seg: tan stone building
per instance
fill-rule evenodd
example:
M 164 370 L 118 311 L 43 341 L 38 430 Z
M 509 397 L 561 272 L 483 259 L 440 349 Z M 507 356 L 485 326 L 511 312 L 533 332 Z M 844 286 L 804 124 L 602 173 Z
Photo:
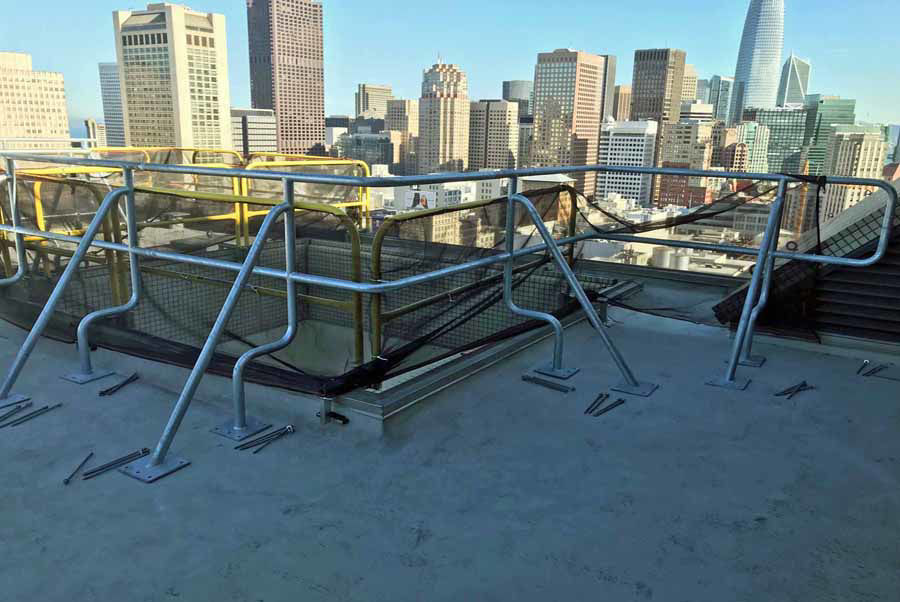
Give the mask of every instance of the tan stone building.
M 630 121 L 632 94 L 632 87 L 629 85 L 619 85 L 615 87 L 613 111 L 613 117 L 617 122 Z
M 708 121 L 696 121 L 663 124 L 662 147 L 660 154 L 660 163 L 662 167 L 683 168 L 701 170 L 709 170 L 711 165 L 712 151 L 712 137 L 713 123 Z M 690 207 L 709 202 L 711 198 L 708 179 L 704 177 L 668 176 L 661 178 L 657 193 L 657 203 L 662 206 L 672 204 Z
M 470 170 L 515 168 L 518 164 L 519 142 L 519 103 L 502 100 L 482 100 L 470 103 L 469 166 Z
M 231 149 L 232 142 L 225 18 L 222 14 L 198 12 L 184 6 L 167 3 L 155 3 L 140 11 L 114 11 L 113 18 L 117 59 L 119 68 L 126 143 L 131 146 L 171 146 Z
M 399 132 L 400 136 L 398 175 L 410 175 L 415 174 L 417 168 L 416 159 L 416 147 L 419 135 L 419 101 L 415 99 L 411 100 L 392 99 L 387 101 L 387 108 L 385 118 L 385 130 Z
M 0 149 L 13 150 L 44 149 L 66 147 L 70 134 L 63 74 L 58 72 L 34 71 L 32 67 L 32 58 L 29 54 L 0 52 Z
M 466 74 L 456 65 L 439 63 L 424 72 L 421 98 L 419 102 L 419 140 L 417 146 L 418 173 L 422 174 L 443 171 L 464 171 L 468 166 L 470 107 Z
M 881 126 L 845 126 L 837 125 L 830 139 L 824 169 L 827 175 L 844 177 L 881 179 L 888 146 Z M 876 189 L 870 186 L 840 186 L 832 185 L 825 188 L 821 210 L 822 221 L 832 218 L 861 201 Z
M 607 98 L 613 94 L 613 87 L 607 84 L 614 80 L 615 57 L 596 55 L 569 49 L 558 49 L 551 52 L 539 53 L 534 76 L 534 133 L 530 162 L 532 166 L 585 165 L 593 164 L 596 159 L 601 119 L 606 106 L 612 114 L 612 98 Z M 594 195 L 597 174 L 573 174 L 576 181 L 575 187 L 585 195 Z
M 392 88 L 390 85 L 386 85 L 362 83 L 358 85 L 358 89 L 355 95 L 355 116 L 366 118 L 385 119 L 389 101 L 393 99 Z

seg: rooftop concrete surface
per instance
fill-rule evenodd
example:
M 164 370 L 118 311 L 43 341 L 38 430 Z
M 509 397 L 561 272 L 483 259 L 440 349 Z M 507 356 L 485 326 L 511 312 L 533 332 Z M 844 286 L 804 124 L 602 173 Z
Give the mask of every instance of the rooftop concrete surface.
M 838 356 L 766 342 L 754 347 L 770 359 L 761 369 L 740 369 L 754 378 L 747 392 L 712 388 L 702 383 L 723 370 L 730 341 L 724 330 L 612 308 L 612 335 L 640 378 L 661 385 L 649 399 L 626 396 L 626 404 L 598 418 L 582 414 L 586 406 L 619 378 L 596 336 L 584 321 L 566 330 L 566 362 L 582 369 L 572 380 L 578 391 L 567 395 L 522 382 L 521 372 L 548 359 L 552 341 L 546 340 L 423 401 L 390 421 L 383 434 L 315 421 L 313 404 L 284 392 L 249 387 L 248 410 L 279 425 L 291 422 L 298 431 L 255 455 L 231 449 L 234 444 L 207 431 L 228 416 L 227 380 L 208 375 L 171 449 L 192 465 L 149 486 L 115 472 L 64 487 L 61 481 L 91 449 L 98 464 L 156 442 L 187 371 L 99 351 L 95 364 L 141 371 L 141 380 L 109 398 L 97 396 L 114 378 L 79 387 L 57 378 L 77 365 L 74 346 L 42 340 L 14 390 L 63 407 L 19 427 L 0 429 L 1 588 L 4 599 L 41 601 L 180 600 L 290 601 L 629 600 L 769 602 L 897 600 L 900 593 L 900 382 L 855 374 L 863 357 Z M 0 323 L 0 366 L 4 373 L 25 333 Z M 805 379 L 817 388 L 788 399 L 772 394 Z

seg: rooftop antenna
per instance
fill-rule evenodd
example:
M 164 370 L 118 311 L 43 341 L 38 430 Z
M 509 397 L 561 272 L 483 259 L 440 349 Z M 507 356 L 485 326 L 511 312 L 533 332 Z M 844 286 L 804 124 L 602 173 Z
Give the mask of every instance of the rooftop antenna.
M 442 65 L 442 57 L 440 52 L 438 52 L 437 59 L 437 63 L 438 65 Z

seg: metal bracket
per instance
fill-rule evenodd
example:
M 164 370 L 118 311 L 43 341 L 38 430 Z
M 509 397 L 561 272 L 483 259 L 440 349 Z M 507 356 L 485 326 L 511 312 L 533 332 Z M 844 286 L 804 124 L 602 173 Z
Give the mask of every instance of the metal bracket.
M 11 394 L 4 398 L 0 398 L 0 407 L 7 407 L 21 403 L 29 400 L 31 397 L 26 395 L 18 394 Z
M 152 483 L 181 469 L 191 464 L 191 462 L 185 459 L 171 456 L 167 456 L 165 460 L 159 465 L 151 465 L 147 459 L 143 458 L 119 468 L 119 472 L 138 480 L 147 483 Z
M 632 386 L 626 382 L 622 382 L 611 387 L 611 390 L 625 393 L 642 397 L 649 397 L 660 386 L 656 384 L 644 382 L 638 382 L 637 386 Z
M 521 380 L 567 394 L 576 390 L 575 386 L 560 383 L 555 380 L 549 380 L 541 376 L 536 375 L 533 370 L 522 375 Z
M 534 368 L 532 371 L 539 374 L 562 380 L 566 380 L 579 372 L 579 368 L 566 368 L 554 369 L 552 364 L 543 364 Z
M 234 419 L 232 418 L 221 424 L 211 429 L 210 432 L 235 441 L 242 441 L 255 435 L 272 426 L 272 424 L 250 416 L 246 416 L 246 427 L 237 430 L 234 426 Z
M 752 355 L 747 357 L 740 359 L 738 363 L 742 366 L 758 368 L 762 366 L 766 361 L 766 357 L 759 355 Z
M 746 390 L 752 379 L 736 379 L 732 381 L 727 380 L 721 377 L 708 380 L 705 384 L 711 386 L 735 390 Z
M 81 385 L 96 381 L 116 374 L 116 372 L 112 370 L 95 370 L 90 373 L 73 373 L 61 376 L 62 379 L 73 383 Z

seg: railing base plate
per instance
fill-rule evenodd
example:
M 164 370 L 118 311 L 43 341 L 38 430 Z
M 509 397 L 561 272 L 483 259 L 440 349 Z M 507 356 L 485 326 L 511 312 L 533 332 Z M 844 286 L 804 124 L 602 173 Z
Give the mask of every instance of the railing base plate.
M 574 375 L 579 372 L 579 368 L 566 368 L 554 369 L 552 364 L 545 364 L 534 368 L 533 372 L 541 375 L 563 380 L 569 379 Z
M 706 381 L 706 385 L 717 387 L 736 390 L 746 390 L 750 383 L 750 379 L 736 379 L 732 381 L 729 381 L 721 377 L 719 377 Z
M 0 406 L 10 406 L 27 401 L 32 398 L 26 395 L 18 394 L 10 394 L 4 398 L 0 398 Z
M 636 387 L 625 383 L 620 383 L 611 387 L 611 390 L 643 397 L 648 397 L 658 388 L 657 384 L 643 382 L 639 382 Z
M 241 429 L 236 429 L 233 427 L 234 423 L 234 419 L 229 419 L 226 422 L 211 429 L 210 432 L 235 441 L 241 441 L 251 437 L 263 431 L 272 426 L 272 424 L 247 415 L 245 428 Z
M 766 362 L 766 358 L 764 356 L 756 355 L 754 356 L 750 356 L 739 360 L 739 365 L 749 367 L 759 368 Z
M 161 464 L 154 466 L 150 465 L 148 458 L 142 458 L 119 468 L 119 472 L 138 480 L 147 483 L 152 483 L 189 465 L 191 461 L 181 458 L 169 456 Z
M 114 375 L 116 372 L 112 370 L 94 370 L 93 372 L 85 374 L 86 373 L 73 373 L 61 376 L 62 379 L 80 385 L 92 382 Z

